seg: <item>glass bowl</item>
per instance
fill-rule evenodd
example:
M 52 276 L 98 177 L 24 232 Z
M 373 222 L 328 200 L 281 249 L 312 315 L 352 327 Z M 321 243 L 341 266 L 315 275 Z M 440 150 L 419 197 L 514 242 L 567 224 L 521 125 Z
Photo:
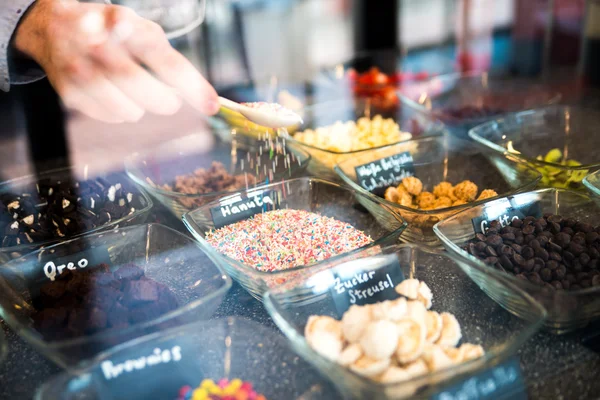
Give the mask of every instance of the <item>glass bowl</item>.
M 178 219 L 186 212 L 217 199 L 244 189 L 294 176 L 303 172 L 310 160 L 310 155 L 305 151 L 286 144 L 278 138 L 258 140 L 243 137 L 235 137 L 229 142 L 220 141 L 208 142 L 205 135 L 192 135 L 170 141 L 144 153 L 135 153 L 127 157 L 125 161 L 126 170 L 131 179 L 166 206 Z M 192 189 L 189 194 L 175 191 L 172 186 L 177 176 L 190 174 L 200 168 L 209 169 L 216 162 L 223 164 L 229 174 L 241 177 L 239 182 L 234 184 L 235 190 L 214 191 L 202 193 Z
M 124 173 L 108 173 L 91 169 L 86 165 L 70 167 L 52 170 L 35 175 L 29 175 L 0 183 L 0 198 L 9 194 L 22 194 L 26 192 L 38 211 L 47 208 L 47 203 L 42 203 L 38 197 L 38 189 L 42 183 L 59 181 L 65 184 L 74 181 L 78 184 L 88 180 L 101 181 L 105 184 L 121 184 L 121 189 L 138 195 L 139 205 L 134 211 L 120 218 L 110 219 L 106 222 L 89 229 L 84 229 L 65 234 L 64 239 L 60 237 L 35 241 L 28 243 L 24 238 L 21 244 L 7 247 L 0 247 L 0 263 L 7 262 L 42 247 L 62 240 L 121 226 L 137 224 L 145 222 L 149 211 L 154 204 L 144 190 L 139 189 L 131 183 Z M 80 200 L 83 196 L 84 188 L 79 192 L 72 195 Z M 4 230 L 7 224 L 0 220 L 0 229 Z M 23 200 L 26 196 L 21 196 Z M 31 226 L 36 226 L 37 222 Z
M 514 160 L 490 151 L 486 152 L 468 142 L 447 135 L 443 136 L 422 138 L 363 152 L 337 165 L 335 169 L 345 184 L 360 192 L 368 192 L 357 179 L 356 167 L 393 155 L 408 152 L 412 157 L 415 176 L 423 182 L 423 189 L 432 192 L 434 186 L 443 181 L 448 181 L 455 185 L 464 180 L 470 180 L 478 186 L 478 192 L 484 189 L 493 189 L 501 196 L 516 192 L 534 189 L 541 175 L 533 169 L 520 166 Z M 387 185 L 375 188 L 371 194 L 377 196 L 378 200 L 399 214 L 407 221 L 408 225 L 401 237 L 402 241 L 419 243 L 434 246 L 442 245 L 433 232 L 433 225 L 447 217 L 467 208 L 480 204 L 488 200 L 481 200 L 461 205 L 431 210 L 420 210 L 389 201 L 383 198 Z M 396 179 L 390 184 L 397 186 Z
M 455 73 L 435 77 L 426 82 L 417 82 L 403 86 L 399 92 L 402 104 L 421 111 L 445 123 L 449 132 L 458 137 L 467 138 L 470 129 L 489 120 L 493 117 L 507 113 L 526 110 L 536 107 L 558 103 L 562 97 L 561 93 L 554 90 L 548 85 L 515 78 L 498 76 L 491 76 L 487 73 L 471 72 L 467 73 Z
M 357 121 L 360 117 L 374 117 L 379 114 L 384 118 L 391 118 L 398 124 L 401 131 L 410 133 L 413 137 L 442 135 L 446 132 L 443 124 L 430 118 L 422 112 L 406 108 L 402 108 L 397 112 L 386 113 L 372 110 L 370 104 L 350 101 L 334 101 L 307 107 L 304 113 L 304 122 L 297 131 L 302 131 L 331 125 L 337 122 Z M 285 137 L 287 142 L 306 150 L 313 157 L 307 171 L 313 175 L 325 179 L 340 180 L 334 171 L 334 166 L 346 159 L 355 157 L 362 152 L 370 148 L 360 150 L 346 152 L 321 148 L 306 144 L 294 138 L 294 135 L 290 135 L 280 131 L 280 136 Z M 393 143 L 381 143 L 371 148 L 379 148 Z M 406 141 L 411 138 L 407 135 Z
M 600 225 L 600 208 L 590 197 L 582 193 L 549 188 L 515 195 L 504 199 L 494 200 L 465 210 L 435 225 L 434 230 L 447 250 L 463 259 L 460 263 L 464 270 L 489 296 L 497 301 L 504 307 L 518 315 L 526 311 L 518 300 L 500 292 L 495 285 L 498 280 L 508 281 L 524 290 L 544 306 L 549 314 L 544 326 L 551 332 L 559 334 L 581 328 L 600 316 L 600 287 L 593 287 L 585 289 L 568 291 L 564 290 L 549 290 L 526 281 L 487 265 L 462 249 L 474 236 L 473 219 L 482 216 L 486 210 L 506 210 L 507 200 L 515 204 L 539 203 L 542 214 L 548 212 L 585 221 L 595 226 Z
M 161 225 L 150 224 L 130 227 L 85 236 L 63 242 L 29 254 L 6 264 L 0 269 L 0 315 L 14 331 L 58 365 L 73 371 L 77 371 L 109 354 L 111 348 L 126 341 L 171 327 L 209 318 L 219 305 L 231 286 L 231 280 L 221 270 L 221 262 L 199 248 L 196 242 L 180 233 Z M 127 303 L 125 312 L 130 323 L 108 329 L 92 331 L 86 330 L 84 335 L 62 335 L 66 325 L 58 320 L 52 321 L 47 314 L 40 322 L 38 310 L 44 308 L 40 303 L 48 304 L 49 293 L 55 293 L 53 310 L 63 309 L 67 314 L 69 326 L 81 327 L 80 320 L 71 314 L 80 310 L 74 297 L 67 294 L 58 294 L 62 274 L 71 274 L 77 295 L 82 301 L 99 298 L 106 288 L 100 280 L 88 280 L 86 285 L 76 280 L 92 269 L 98 269 L 101 262 L 109 263 L 112 272 L 121 266 L 133 263 L 143 269 L 147 277 L 169 288 L 178 303 L 158 313 L 143 315 L 143 319 L 132 320 L 133 313 L 140 303 Z M 112 307 L 107 315 L 116 314 L 117 304 L 113 306 L 98 305 L 103 308 Z M 114 300 L 120 291 L 113 291 L 114 297 L 109 291 L 106 296 Z M 92 317 L 82 327 L 92 327 Z M 162 295 L 156 303 L 162 303 Z
M 521 302 L 528 313 L 526 319 L 517 318 L 486 296 L 466 275 L 457 265 L 458 261 L 452 254 L 435 252 L 430 249 L 412 244 L 402 244 L 381 248 L 378 255 L 361 253 L 340 261 L 336 267 L 312 276 L 306 280 L 295 280 L 284 287 L 270 289 L 265 296 L 265 307 L 275 322 L 289 339 L 297 353 L 313 364 L 336 384 L 341 392 L 349 398 L 371 399 L 428 398 L 443 389 L 501 363 L 514 354 L 540 327 L 545 314 L 544 309 L 529 296 L 512 284 L 501 280 L 491 282 L 499 292 Z M 340 320 L 340 316 L 333 295 L 339 277 L 350 277 L 358 273 L 372 273 L 389 274 L 395 262 L 400 267 L 404 279 L 413 278 L 426 282 L 433 294 L 433 311 L 454 313 L 461 326 L 463 341 L 481 345 L 486 351 L 485 355 L 471 361 L 395 384 L 381 384 L 360 376 L 320 355 L 311 348 L 304 337 L 305 326 L 310 315 L 327 315 Z
M 224 378 L 229 380 L 238 379 L 252 383 L 255 391 L 270 399 L 335 399 L 339 397 L 335 389 L 308 364 L 297 357 L 281 334 L 256 322 L 237 317 L 230 317 L 200 322 L 184 327 L 141 338 L 121 346 L 112 354 L 110 359 L 90 367 L 77 376 L 64 373 L 45 383 L 38 391 L 35 398 L 39 400 L 100 399 L 177 399 L 182 386 L 198 387 L 203 379 L 212 379 L 215 383 Z M 159 363 L 139 368 L 135 362 L 145 358 L 149 360 L 155 353 L 156 349 L 161 349 Z M 126 365 L 133 362 L 133 369 L 116 372 L 119 365 Z
M 8 346 L 7 346 L 4 333 L 2 329 L 0 329 L 0 363 L 1 365 L 6 356 L 8 350 Z
M 397 241 L 406 224 L 400 215 L 393 213 L 381 202 L 375 198 L 334 183 L 314 178 L 299 178 L 260 187 L 255 193 L 271 194 L 274 203 L 267 209 L 292 209 L 303 210 L 334 218 L 339 221 L 344 221 L 370 236 L 373 242 L 359 249 L 370 248 Z M 228 273 L 246 289 L 251 295 L 260 300 L 265 291 L 270 287 L 276 287 L 295 277 L 306 276 L 321 268 L 324 261 L 280 271 L 261 271 L 227 256 L 219 254 Z M 206 240 L 206 234 L 216 228 L 211 209 L 219 210 L 221 204 L 236 199 L 236 195 L 211 203 L 183 215 L 184 224 L 207 251 L 218 253 Z M 373 210 L 381 207 L 380 211 L 372 212 L 377 218 L 372 217 L 367 210 Z M 254 198 L 252 194 L 244 192 L 239 194 L 245 197 Z M 338 255 L 328 259 L 329 264 L 342 255 Z M 345 254 L 355 253 L 357 249 Z
M 596 201 L 600 203 L 600 170 L 597 171 L 586 176 L 583 181 L 584 186 L 586 187 L 591 194 L 591 197 L 595 199 Z
M 448 59 L 443 62 L 429 64 L 410 62 L 405 55 L 396 50 L 379 50 L 368 52 L 360 52 L 347 61 L 325 69 L 318 75 L 317 80 L 340 95 L 349 98 L 359 98 L 370 102 L 371 106 L 383 110 L 390 110 L 397 109 L 400 104 L 396 90 L 411 81 L 422 81 L 429 80 L 431 76 L 452 71 L 452 60 Z
M 546 187 L 553 187 L 571 189 L 583 189 L 582 179 L 588 174 L 600 169 L 600 157 L 592 150 L 600 141 L 595 127 L 600 121 L 600 114 L 597 110 L 576 106 L 553 106 L 507 115 L 500 119 L 483 124 L 471 130 L 468 135 L 479 143 L 500 153 L 508 153 L 513 154 L 522 161 L 528 163 L 542 173 L 541 186 Z M 551 150 L 558 155 L 564 155 L 568 163 L 564 166 L 553 158 L 545 158 Z

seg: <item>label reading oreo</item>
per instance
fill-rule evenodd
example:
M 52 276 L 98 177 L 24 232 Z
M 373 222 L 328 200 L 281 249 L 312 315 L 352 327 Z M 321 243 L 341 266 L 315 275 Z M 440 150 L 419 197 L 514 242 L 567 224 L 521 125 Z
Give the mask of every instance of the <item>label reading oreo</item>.
M 43 265 L 43 271 L 47 278 L 53 281 L 62 274 L 67 271 L 76 271 L 82 269 L 84 269 L 89 266 L 92 267 L 103 264 L 111 265 L 110 255 L 107 248 L 103 246 L 100 246 L 65 256 L 53 258 L 48 257 L 52 253 L 43 253 L 42 256 L 46 255 L 46 257 L 41 257 L 48 259 Z
M 521 373 L 518 359 L 513 358 L 502 364 L 486 370 L 459 383 L 443 391 L 432 396 L 431 400 L 463 400 L 500 399 L 523 400 L 527 399 L 527 395 Z
M 542 217 L 541 208 L 538 201 L 531 201 L 523 203 L 517 203 L 514 197 L 494 201 L 484 206 L 482 215 L 472 219 L 473 228 L 475 233 L 481 233 L 486 234 L 490 226 L 490 222 L 499 221 L 501 227 L 505 227 L 511 224 L 514 219 L 522 219 L 526 217 L 531 216 L 538 218 Z
M 345 264 L 343 269 L 338 268 L 337 273 L 334 277 L 334 282 L 330 290 L 338 313 L 341 315 L 353 305 L 360 305 L 371 304 L 383 301 L 396 299 L 400 296 L 395 292 L 395 288 L 404 278 L 401 267 L 396 256 L 389 255 L 356 260 Z
M 221 200 L 219 206 L 211 208 L 210 211 L 215 228 L 218 229 L 228 225 L 251 217 L 256 214 L 272 210 L 274 210 L 279 203 L 279 191 L 267 191 L 257 190 L 259 191 L 248 192 L 245 195 L 241 194 L 233 195 Z
M 387 187 L 396 185 L 405 178 L 415 174 L 412 155 L 408 152 L 398 154 L 355 167 L 356 176 L 357 181 L 362 187 L 370 192 L 378 194 Z

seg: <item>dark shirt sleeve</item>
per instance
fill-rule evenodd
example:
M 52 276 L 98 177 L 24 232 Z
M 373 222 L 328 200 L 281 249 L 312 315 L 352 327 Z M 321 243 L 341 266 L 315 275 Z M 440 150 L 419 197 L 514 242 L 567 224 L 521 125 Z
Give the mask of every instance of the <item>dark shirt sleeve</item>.
M 11 85 L 18 84 L 23 84 L 35 81 L 44 77 L 44 72 L 34 62 L 17 57 L 11 56 L 10 45 L 11 39 L 17 27 L 19 22 L 29 7 L 33 4 L 35 0 L 0 0 L 0 90 L 5 91 L 9 91 Z

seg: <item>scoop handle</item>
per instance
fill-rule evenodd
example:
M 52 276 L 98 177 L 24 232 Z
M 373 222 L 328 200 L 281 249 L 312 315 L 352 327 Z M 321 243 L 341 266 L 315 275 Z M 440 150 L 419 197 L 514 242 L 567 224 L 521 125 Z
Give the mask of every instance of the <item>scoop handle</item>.
M 242 106 L 240 104 L 228 99 L 219 96 L 219 102 L 222 107 L 238 112 L 240 112 L 240 110 Z

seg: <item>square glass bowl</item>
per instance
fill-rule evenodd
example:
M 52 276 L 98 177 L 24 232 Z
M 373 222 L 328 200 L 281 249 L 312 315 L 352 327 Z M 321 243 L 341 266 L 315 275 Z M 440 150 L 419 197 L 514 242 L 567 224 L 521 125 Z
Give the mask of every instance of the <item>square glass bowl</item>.
M 72 371 L 78 371 L 109 354 L 111 348 L 126 341 L 171 327 L 209 318 L 219 305 L 231 286 L 231 279 L 221 271 L 220 261 L 198 247 L 197 243 L 183 234 L 161 225 L 150 224 L 130 227 L 80 237 L 34 252 L 5 264 L 0 270 L 0 315 L 12 329 L 42 353 L 60 366 Z M 65 325 L 57 320 L 51 324 L 48 318 L 43 334 L 34 318 L 40 309 L 41 293 L 48 299 L 50 295 L 57 301 L 51 306 L 55 309 L 61 308 L 66 314 L 64 322 L 78 324 L 84 322 L 91 327 L 92 315 L 88 321 L 82 321 L 70 314 L 79 310 L 73 304 L 75 299 L 64 294 L 60 298 L 61 275 L 72 274 L 67 286 L 75 282 L 76 297 L 83 302 L 92 298 L 98 299 L 107 286 L 99 280 L 89 280 L 84 284 L 80 279 L 102 262 L 106 262 L 113 272 L 121 266 L 133 263 L 143 269 L 146 277 L 168 287 L 178 303 L 166 313 L 150 315 L 136 323 L 131 319 L 137 303 L 126 309 L 130 325 L 92 332 L 85 330 L 86 334 L 69 338 L 63 337 L 58 333 L 65 331 Z M 116 298 L 107 292 L 107 298 Z
M 518 318 L 487 297 L 457 264 L 455 257 L 451 254 L 434 252 L 429 249 L 411 244 L 382 247 L 377 255 L 361 253 L 342 259 L 335 267 L 312 276 L 308 279 L 291 281 L 286 287 L 270 289 L 265 296 L 265 307 L 275 322 L 289 339 L 296 352 L 314 365 L 336 385 L 347 398 L 370 399 L 430 398 L 434 394 L 453 384 L 501 363 L 515 353 L 541 325 L 545 314 L 544 309 L 528 295 L 512 284 L 498 279 L 492 283 L 498 292 L 517 300 L 526 307 L 526 319 Z M 341 316 L 336 307 L 333 295 L 338 277 L 350 277 L 357 273 L 378 273 L 379 277 L 389 274 L 394 263 L 398 264 L 404 279 L 414 278 L 426 282 L 433 294 L 432 311 L 453 313 L 461 326 L 462 341 L 482 345 L 486 355 L 471 361 L 395 384 L 381 384 L 360 376 L 320 355 L 311 348 L 304 337 L 306 322 L 311 315 L 327 315 L 339 320 Z
M 493 117 L 507 113 L 526 110 L 537 107 L 558 103 L 562 97 L 561 93 L 547 85 L 510 77 L 492 76 L 487 73 L 470 72 L 468 73 L 454 73 L 435 77 L 426 82 L 417 82 L 403 86 L 399 92 L 402 105 L 416 109 L 442 121 L 446 126 L 449 132 L 455 136 L 466 138 L 470 129 L 489 120 Z
M 319 83 L 342 96 L 358 98 L 369 101 L 372 106 L 385 110 L 391 110 L 399 107 L 397 89 L 410 82 L 430 80 L 430 76 L 453 71 L 453 59 L 441 57 L 435 62 L 425 63 L 414 59 L 409 61 L 399 50 L 375 50 L 377 51 L 359 52 L 345 62 L 330 66 L 322 70 L 317 77 Z
M 539 302 L 549 312 L 544 326 L 553 333 L 560 334 L 583 327 L 600 316 L 600 287 L 594 287 L 578 290 L 551 290 L 536 285 L 488 265 L 468 253 L 464 248 L 475 235 L 472 220 L 481 216 L 488 210 L 492 210 L 496 214 L 506 209 L 508 203 L 517 204 L 530 204 L 539 203 L 541 214 L 548 213 L 558 214 L 566 218 L 574 218 L 596 226 L 600 224 L 600 207 L 588 196 L 582 193 L 549 188 L 515 195 L 504 199 L 494 200 L 462 211 L 434 226 L 434 230 L 447 250 L 461 259 L 459 264 L 465 271 L 490 297 L 515 314 L 520 315 L 527 312 L 520 300 L 498 290 L 497 281 L 501 280 L 509 282 L 525 291 Z
M 511 154 L 540 171 L 542 175 L 541 186 L 576 190 L 583 189 L 582 179 L 588 174 L 600 169 L 600 155 L 593 150 L 600 142 L 600 138 L 595 127 L 600 123 L 600 111 L 578 106 L 551 106 L 543 108 L 506 115 L 502 118 L 485 123 L 472 129 L 468 134 L 471 138 L 486 147 L 503 154 Z M 559 162 L 562 156 L 567 160 L 565 165 Z
M 397 142 L 408 140 L 412 137 L 443 135 L 446 131 L 444 125 L 421 112 L 405 108 L 389 113 L 378 112 L 370 107 L 368 103 L 348 101 L 334 101 L 315 105 L 308 107 L 304 110 L 304 122 L 297 130 L 295 134 L 290 135 L 283 131 L 279 132 L 280 136 L 286 138 L 286 142 L 299 147 L 308 152 L 313 157 L 307 171 L 313 175 L 324 179 L 335 180 L 339 179 L 334 170 L 334 166 L 346 159 L 355 157 L 363 151 L 388 145 L 393 143 L 378 143 L 360 150 L 352 151 L 340 151 L 332 149 L 321 148 L 303 143 L 295 138 L 296 133 L 308 129 L 314 130 L 321 127 L 332 125 L 338 122 L 356 121 L 363 117 L 374 117 L 379 114 L 384 118 L 391 118 L 397 123 L 401 131 L 409 133 L 406 138 Z
M 409 152 L 412 158 L 415 176 L 423 182 L 423 191 L 433 192 L 434 186 L 443 181 L 447 181 L 455 185 L 464 180 L 470 180 L 478 186 L 478 193 L 485 189 L 493 189 L 501 196 L 534 189 L 540 178 L 540 174 L 534 170 L 520 165 L 513 159 L 488 151 L 484 151 L 470 142 L 446 135 L 435 137 L 426 137 L 363 152 L 337 165 L 335 169 L 345 184 L 358 191 L 372 195 L 407 221 L 408 225 L 400 240 L 436 246 L 441 244 L 433 231 L 433 226 L 438 222 L 462 210 L 482 203 L 488 200 L 481 200 L 461 205 L 431 210 L 420 210 L 389 201 L 383 198 L 385 187 L 377 188 L 371 193 L 366 191 L 357 178 L 356 167 L 363 165 L 394 155 Z M 400 183 L 391 182 L 394 187 Z M 382 210 L 375 208 L 375 212 Z
M 26 231 L 30 236 L 19 235 L 21 244 L 4 247 L 0 247 L 0 264 L 19 257 L 41 247 L 67 239 L 116 227 L 144 223 L 153 204 L 151 200 L 145 191 L 139 189 L 131 183 L 124 173 L 108 173 L 91 169 L 86 165 L 52 170 L 35 175 L 29 175 L 0 183 L 0 196 L 3 200 L 12 201 L 15 195 L 20 195 L 22 203 L 17 211 L 24 210 L 26 199 L 35 207 L 36 213 L 46 211 L 48 207 L 47 202 L 42 202 L 38 196 L 40 191 L 50 190 L 44 184 L 60 182 L 66 186 L 80 184 L 85 181 L 89 182 L 93 181 L 94 185 L 109 186 L 120 185 L 119 189 L 115 189 L 115 196 L 119 192 L 124 192 L 117 197 L 123 198 L 122 194 L 132 193 L 136 196 L 132 198 L 137 208 L 120 218 L 106 218 L 106 222 L 93 227 L 79 228 L 70 232 L 67 225 L 64 238 L 58 237 L 50 239 L 36 240 L 31 231 Z M 64 214 L 72 219 L 71 214 L 88 213 L 90 208 L 80 206 L 80 201 L 85 202 L 89 200 L 88 193 L 84 187 L 79 186 L 78 190 L 67 197 L 73 202 L 77 201 L 77 208 L 70 214 Z M 3 233 L 14 220 L 9 221 L 0 221 L 0 227 Z M 101 201 L 96 198 L 94 206 L 89 206 L 99 215 L 98 205 Z M 30 228 L 37 228 L 39 218 L 35 216 Z M 25 224 L 24 219 L 18 219 L 19 224 Z M 60 201 L 63 207 L 65 203 L 60 199 L 54 199 Z M 30 237 L 33 242 L 28 242 Z
M 584 178 L 583 183 L 590 193 L 592 198 L 600 204 L 600 170 L 597 171 L 588 175 Z
M 370 236 L 372 243 L 345 254 L 396 242 L 406 224 L 399 214 L 392 212 L 376 198 L 330 182 L 314 178 L 299 178 L 263 186 L 253 192 L 242 192 L 237 196 L 231 196 L 208 204 L 184 215 L 183 222 L 193 235 L 207 251 L 218 253 L 206 240 L 207 233 L 215 229 L 214 212 L 218 213 L 222 205 L 240 197 L 253 199 L 257 196 L 269 194 L 273 204 L 260 209 L 264 211 L 286 209 L 304 210 L 343 221 Z M 295 277 L 307 276 L 320 269 L 325 262 L 332 262 L 341 257 L 341 254 L 324 261 L 280 271 L 260 271 L 250 265 L 246 265 L 239 261 L 219 253 L 228 274 L 242 285 L 251 295 L 260 300 L 268 288 L 278 286 Z M 381 207 L 382 211 L 371 211 L 375 218 L 366 210 L 373 210 Z M 239 214 L 238 221 L 249 217 Z M 225 226 L 231 224 L 234 220 L 230 220 Z
M 155 148 L 143 153 L 134 153 L 125 159 L 125 168 L 130 178 L 166 206 L 178 219 L 186 212 L 227 195 L 262 184 L 289 178 L 302 173 L 310 161 L 310 155 L 299 148 L 287 145 L 279 138 L 255 140 L 241 136 L 234 137 L 228 142 L 217 140 L 213 142 L 207 140 L 206 135 L 191 135 L 164 143 Z M 192 188 L 186 193 L 174 190 L 175 177 L 191 174 L 198 169 L 203 168 L 209 171 L 213 163 L 222 163 L 228 174 L 239 177 L 239 182 L 234 183 L 235 190 L 215 190 L 209 188 L 215 183 L 209 181 L 200 189 Z M 222 174 L 214 174 L 213 177 L 224 179 Z
M 252 383 L 254 390 L 269 399 L 300 399 L 329 400 L 340 398 L 333 386 L 291 350 L 284 336 L 273 329 L 243 318 L 229 317 L 214 320 L 204 321 L 141 338 L 123 345 L 116 349 L 110 358 L 92 366 L 77 375 L 60 374 L 44 384 L 38 391 L 35 398 L 39 400 L 112 399 L 177 399 L 183 386 L 197 388 L 205 378 L 218 382 L 223 378 L 231 380 L 238 379 Z

